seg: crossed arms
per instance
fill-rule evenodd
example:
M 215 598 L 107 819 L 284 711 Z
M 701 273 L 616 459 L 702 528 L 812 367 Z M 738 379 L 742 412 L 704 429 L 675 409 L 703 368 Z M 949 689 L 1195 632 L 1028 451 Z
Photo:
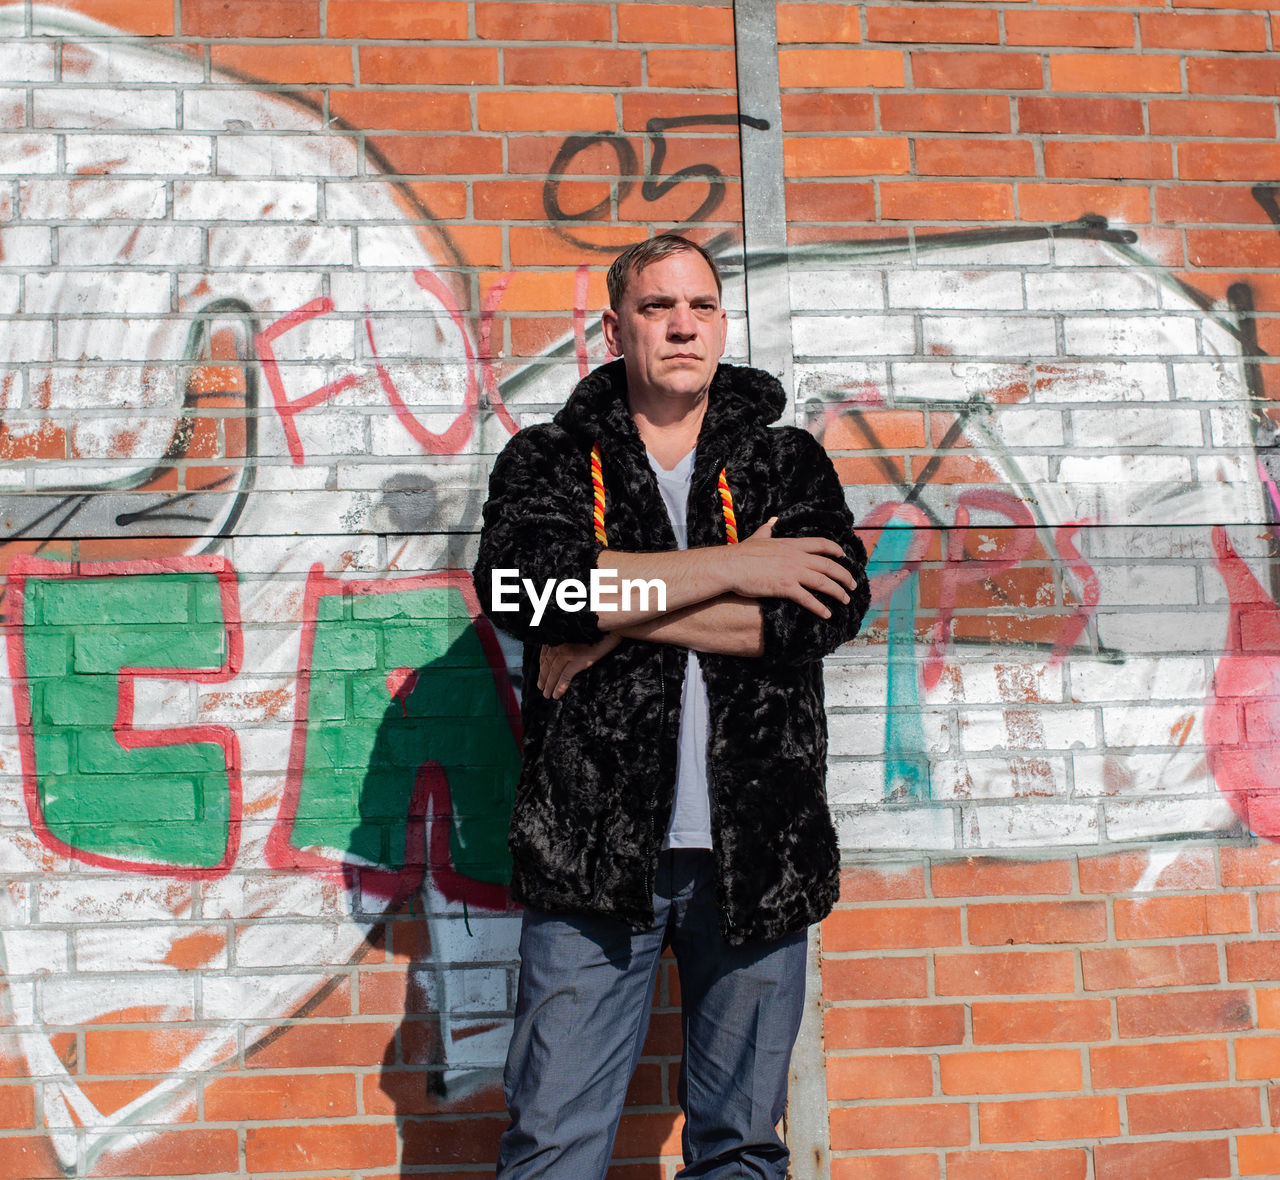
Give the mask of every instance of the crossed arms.
M 480 599 L 499 627 L 543 649 L 539 687 L 549 695 L 560 695 L 573 675 L 608 653 L 622 638 L 672 644 L 698 651 L 796 663 L 819 659 L 855 634 L 869 601 L 863 546 L 855 534 L 840 483 L 822 446 L 804 431 L 787 427 L 775 433 L 777 483 L 770 492 L 778 515 L 739 544 L 665 552 L 621 552 L 595 543 L 591 526 L 591 504 L 579 481 L 565 475 L 585 460 L 571 439 L 555 427 L 533 427 L 516 435 L 494 464 L 474 578 Z M 518 568 L 536 582 L 571 577 L 585 583 L 593 569 L 611 570 L 618 579 L 662 579 L 666 587 L 665 610 L 567 611 L 549 607 L 536 624 L 531 610 L 494 611 L 491 581 L 495 568 Z
M 561 698 L 576 674 L 598 661 L 624 638 L 672 644 L 698 651 L 758 658 L 764 654 L 763 613 L 758 598 L 786 598 L 823 619 L 831 619 L 832 611 L 815 595 L 820 594 L 847 605 L 859 582 L 839 560 L 845 552 L 835 541 L 822 537 L 772 537 L 772 519 L 739 545 L 653 553 L 629 553 L 603 549 L 597 558 L 597 568 L 614 570 L 617 579 L 660 579 L 666 586 L 666 611 L 619 610 L 600 614 L 599 626 L 606 636 L 598 642 L 542 645 L 537 688 L 547 697 Z

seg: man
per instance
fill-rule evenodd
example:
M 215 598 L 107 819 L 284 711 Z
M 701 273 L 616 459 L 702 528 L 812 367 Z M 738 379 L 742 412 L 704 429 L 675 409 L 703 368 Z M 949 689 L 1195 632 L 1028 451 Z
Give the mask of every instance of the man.
M 685 1177 L 785 1177 L 788 1156 L 775 1128 L 784 1108 L 788 1064 L 802 1012 L 807 926 L 825 916 L 837 897 L 838 851 L 826 803 L 821 657 L 854 635 L 868 603 L 863 552 L 831 463 L 818 443 L 802 430 L 767 427 L 787 405 L 782 387 L 767 373 L 721 364 L 727 325 L 716 264 L 693 242 L 669 234 L 637 244 L 613 262 L 602 326 L 612 361 L 584 378 L 552 423 L 521 430 L 495 462 L 474 579 L 496 624 L 525 641 L 523 766 L 511 823 L 514 897 L 524 905 L 519 994 L 504 1084 L 512 1122 L 501 1141 L 498 1174 L 508 1180 L 604 1178 L 628 1083 L 641 1051 L 660 953 L 670 943 L 680 975 L 685 1044 L 679 1081 Z M 629 583 L 648 583 L 646 596 L 622 593 Z M 594 572 L 599 594 L 583 602 Z

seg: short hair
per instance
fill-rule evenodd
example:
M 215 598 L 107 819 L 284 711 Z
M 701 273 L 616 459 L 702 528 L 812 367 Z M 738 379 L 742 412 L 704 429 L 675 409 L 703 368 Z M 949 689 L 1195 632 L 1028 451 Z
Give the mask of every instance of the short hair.
M 722 295 L 722 280 L 717 264 L 711 255 L 699 244 L 676 234 L 667 233 L 632 244 L 619 254 L 610 267 L 606 279 L 610 306 L 615 312 L 619 309 L 631 279 L 649 266 L 675 253 L 686 251 L 693 252 L 702 257 L 709 267 L 715 280 L 718 298 Z

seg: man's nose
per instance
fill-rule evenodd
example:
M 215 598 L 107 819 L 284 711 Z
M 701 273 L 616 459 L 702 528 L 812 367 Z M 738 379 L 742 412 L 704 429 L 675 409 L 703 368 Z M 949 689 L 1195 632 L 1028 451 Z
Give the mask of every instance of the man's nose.
M 672 307 L 668 322 L 668 335 L 672 337 L 690 338 L 696 335 L 696 322 L 690 307 L 686 305 L 677 304 Z

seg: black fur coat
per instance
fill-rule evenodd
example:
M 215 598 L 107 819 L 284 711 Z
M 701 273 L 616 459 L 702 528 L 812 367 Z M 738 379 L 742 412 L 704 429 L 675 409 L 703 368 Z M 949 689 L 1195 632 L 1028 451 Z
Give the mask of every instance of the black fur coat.
M 493 610 L 492 571 L 514 568 L 541 588 L 547 578 L 588 580 L 600 548 L 593 535 L 590 451 L 597 440 L 602 454 L 608 544 L 622 551 L 661 551 L 677 547 L 666 510 L 627 406 L 624 364 L 617 360 L 584 377 L 552 423 L 526 428 L 512 438 L 493 466 L 474 580 L 481 601 L 494 623 L 525 642 L 523 766 L 510 829 L 514 896 L 539 910 L 608 914 L 638 927 L 651 925 L 654 874 L 673 799 L 680 704 L 687 652 L 674 645 L 625 640 L 594 666 L 578 674 L 561 701 L 546 700 L 536 688 L 540 645 L 601 639 L 593 612 L 561 610 L 552 598 L 536 628 L 529 596 L 519 593 L 517 610 Z M 782 385 L 763 371 L 722 364 L 714 376 L 698 443 L 688 503 L 689 547 L 722 545 L 727 540 L 716 480 L 723 466 L 733 497 L 739 536 L 744 539 L 775 515 L 774 536 L 824 536 L 839 542 L 859 585 L 848 606 L 828 599 L 833 615 L 826 621 L 786 599 L 762 599 L 764 652 L 760 658 L 700 655 L 710 706 L 707 760 L 722 931 L 731 943 L 779 938 L 824 917 L 837 898 L 839 856 L 825 795 L 826 732 L 821 657 L 855 635 L 868 603 L 864 552 L 830 461 L 820 445 L 802 429 L 768 427 L 787 405 Z

